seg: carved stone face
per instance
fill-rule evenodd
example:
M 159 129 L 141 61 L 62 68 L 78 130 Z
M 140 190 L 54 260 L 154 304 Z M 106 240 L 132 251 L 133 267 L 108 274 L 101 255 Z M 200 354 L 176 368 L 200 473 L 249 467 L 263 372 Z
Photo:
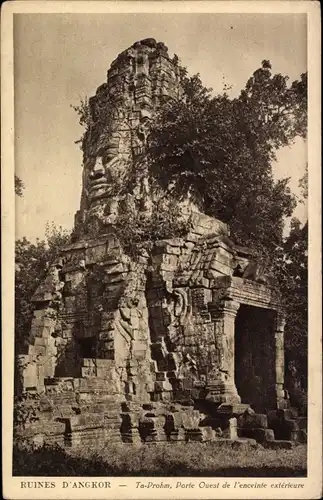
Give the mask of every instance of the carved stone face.
M 119 155 L 114 155 L 116 156 L 97 157 L 94 165 L 90 170 L 88 177 L 88 198 L 90 203 L 98 199 L 109 198 L 115 194 L 116 188 L 119 182 L 122 169 L 122 167 Z
M 107 179 L 105 174 L 105 170 L 104 166 L 102 162 L 102 158 L 98 157 L 96 160 L 95 164 L 93 168 L 90 172 L 88 180 L 89 183 L 88 188 L 89 186 L 88 192 L 89 200 L 92 201 L 97 198 L 103 197 L 108 187 Z
M 143 155 L 145 148 L 149 131 L 149 122 L 160 103 L 160 98 L 167 90 L 169 86 L 175 89 L 179 84 L 175 62 L 167 55 L 167 49 L 163 44 L 159 44 L 153 39 L 147 39 L 136 43 L 118 56 L 109 69 L 107 82 L 98 88 L 96 95 L 90 98 L 89 103 L 92 122 L 87 134 L 87 139 L 84 143 L 83 150 L 85 161 L 82 199 L 80 212 L 85 211 L 82 219 L 84 223 L 92 214 L 93 209 L 99 205 L 103 206 L 104 210 L 109 212 L 109 203 L 114 197 L 118 201 L 123 194 L 124 182 L 130 167 L 130 160 L 135 156 Z M 133 186 L 133 193 L 137 186 Z

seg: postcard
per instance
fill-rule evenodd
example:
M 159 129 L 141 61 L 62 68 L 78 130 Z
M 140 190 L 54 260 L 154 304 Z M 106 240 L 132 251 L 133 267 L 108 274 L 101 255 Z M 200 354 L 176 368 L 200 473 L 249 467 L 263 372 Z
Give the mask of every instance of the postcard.
M 5 2 L 2 7 L 1 43 L 2 139 L 2 263 L 3 497 L 9 499 L 240 499 L 319 499 L 322 493 L 321 220 L 320 9 L 318 2 L 298 1 L 121 1 L 26 1 Z

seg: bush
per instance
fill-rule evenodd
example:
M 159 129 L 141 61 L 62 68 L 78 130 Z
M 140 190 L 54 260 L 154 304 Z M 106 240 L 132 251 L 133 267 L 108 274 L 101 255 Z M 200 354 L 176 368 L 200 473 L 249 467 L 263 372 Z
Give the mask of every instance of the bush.
M 169 202 L 161 206 L 153 206 L 151 214 L 131 209 L 129 205 L 125 205 L 123 210 L 119 212 L 115 227 L 116 234 L 125 252 L 133 258 L 137 257 L 142 247 L 148 250 L 152 248 L 154 242 L 160 240 L 181 237 L 187 234 L 191 226 L 189 221 L 185 220 L 179 216 L 179 209 L 175 202 Z

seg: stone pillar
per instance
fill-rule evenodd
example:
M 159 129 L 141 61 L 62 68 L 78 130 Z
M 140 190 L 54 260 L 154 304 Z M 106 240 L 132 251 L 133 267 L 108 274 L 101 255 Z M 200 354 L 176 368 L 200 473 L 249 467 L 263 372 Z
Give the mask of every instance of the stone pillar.
M 214 304 L 209 304 L 209 309 L 211 313 L 211 317 L 215 324 L 215 351 L 213 359 L 213 365 L 210 372 L 208 373 L 207 388 L 209 392 L 207 399 L 218 403 L 240 403 L 241 399 L 237 391 L 235 384 L 235 318 L 240 305 L 239 303 L 232 300 L 224 300 Z
M 285 319 L 282 313 L 278 312 L 276 317 L 275 326 L 275 370 L 276 378 L 275 383 L 277 406 L 279 408 L 283 408 L 285 402 L 284 395 L 285 397 L 284 388 L 284 333 Z

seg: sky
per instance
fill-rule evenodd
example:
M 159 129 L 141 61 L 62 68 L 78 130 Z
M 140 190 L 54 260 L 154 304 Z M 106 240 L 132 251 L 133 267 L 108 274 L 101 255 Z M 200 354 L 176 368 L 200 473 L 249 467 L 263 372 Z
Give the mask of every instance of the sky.
M 16 197 L 16 238 L 26 237 L 32 241 L 44 237 L 46 222 L 52 222 L 66 229 L 72 229 L 81 194 L 82 153 L 75 141 L 82 135 L 82 128 L 71 105 L 78 105 L 81 98 L 93 95 L 99 85 L 105 82 L 108 68 L 117 55 L 138 40 L 151 37 L 168 45 L 170 55 L 176 53 L 191 74 L 200 73 L 203 83 L 221 93 L 224 82 L 232 87 L 230 95 L 237 95 L 255 70 L 260 67 L 262 60 L 270 59 L 274 72 L 290 76 L 291 83 L 307 70 L 306 14 L 110 14 L 102 14 L 14 14 L 14 81 L 15 103 L 15 171 L 26 187 L 22 198 Z M 295 195 L 299 195 L 298 180 L 303 174 L 307 159 L 306 143 L 300 138 L 293 147 L 278 150 L 278 161 L 273 166 L 275 178 L 291 177 L 290 186 Z M 306 218 L 306 206 L 300 204 L 294 213 L 302 220 Z

